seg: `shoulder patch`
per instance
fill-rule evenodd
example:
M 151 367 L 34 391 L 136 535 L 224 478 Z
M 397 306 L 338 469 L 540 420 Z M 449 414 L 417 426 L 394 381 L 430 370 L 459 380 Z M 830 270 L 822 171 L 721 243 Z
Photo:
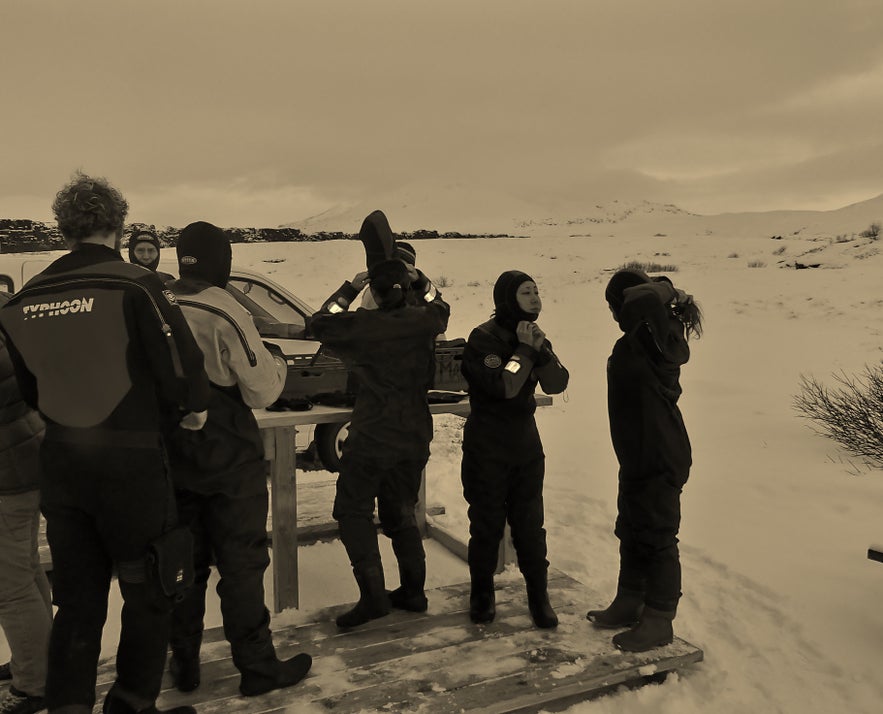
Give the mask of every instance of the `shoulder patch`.
M 487 354 L 484 359 L 484 365 L 490 369 L 494 369 L 498 368 L 502 365 L 502 361 L 501 357 L 495 354 Z
M 173 305 L 177 305 L 178 303 L 177 299 L 174 293 L 169 290 L 163 290 L 163 294 L 166 298 L 169 303 Z

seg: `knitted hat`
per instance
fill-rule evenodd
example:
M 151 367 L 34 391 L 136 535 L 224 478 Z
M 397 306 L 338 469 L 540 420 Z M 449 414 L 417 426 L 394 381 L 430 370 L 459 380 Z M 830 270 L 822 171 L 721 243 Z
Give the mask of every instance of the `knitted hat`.
M 538 313 L 527 313 L 518 305 L 517 292 L 519 286 L 525 282 L 535 282 L 532 277 L 521 271 L 511 270 L 503 273 L 499 276 L 494 286 L 493 293 L 495 312 L 494 316 L 497 321 L 512 328 L 520 321 L 535 321 L 538 317 Z
M 130 237 L 128 246 L 129 260 L 131 263 L 156 271 L 160 260 L 160 255 L 161 245 L 156 234 L 149 230 L 145 229 L 136 230 Z M 149 243 L 155 247 L 157 254 L 155 258 L 148 264 L 143 263 L 137 259 L 134 252 L 137 244 Z
M 406 242 L 396 241 L 395 246 L 395 257 L 400 259 L 412 266 L 416 266 L 416 251 L 412 245 Z
M 647 274 L 640 270 L 634 269 L 626 269 L 619 271 L 612 276 L 605 290 L 605 298 L 612 309 L 617 313 L 622 307 L 624 300 L 624 290 L 637 285 L 652 282 Z
M 374 263 L 369 269 L 369 275 L 370 285 L 378 303 L 379 309 L 391 309 L 404 302 L 405 291 L 410 287 L 410 278 L 405 263 L 397 258 Z
M 232 259 L 232 251 L 230 241 L 226 232 L 210 223 L 199 221 L 190 224 L 180 231 L 176 248 L 181 278 L 193 278 L 206 281 L 218 287 L 225 288 L 230 275 Z

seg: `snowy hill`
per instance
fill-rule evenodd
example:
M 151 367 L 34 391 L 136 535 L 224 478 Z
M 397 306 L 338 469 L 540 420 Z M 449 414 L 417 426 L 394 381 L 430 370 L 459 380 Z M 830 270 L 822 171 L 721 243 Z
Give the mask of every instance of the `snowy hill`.
M 365 215 L 378 208 L 386 212 L 394 231 L 430 230 L 525 235 L 557 235 L 610 236 L 626 233 L 630 234 L 695 236 L 718 235 L 746 237 L 798 236 L 805 238 L 851 236 L 865 230 L 872 222 L 883 222 L 883 195 L 832 211 L 788 211 L 754 212 L 701 215 L 689 212 L 674 205 L 643 201 L 612 200 L 600 203 L 588 197 L 583 201 L 522 196 L 493 187 L 480 187 L 459 183 L 436 187 L 428 182 L 414 182 L 396 190 L 379 193 L 336 206 L 320 214 L 285 225 L 309 233 L 324 231 L 356 231 Z

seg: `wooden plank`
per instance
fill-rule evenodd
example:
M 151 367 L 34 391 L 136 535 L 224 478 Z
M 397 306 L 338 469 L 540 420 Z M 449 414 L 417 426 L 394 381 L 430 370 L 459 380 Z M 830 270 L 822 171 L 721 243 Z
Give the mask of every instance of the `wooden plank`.
M 299 607 L 297 548 L 297 494 L 295 450 L 296 426 L 277 426 L 272 429 L 274 446 L 271 464 L 271 506 L 273 529 L 273 576 L 274 588 L 273 609 L 276 614 L 289 607 Z
M 873 545 L 868 548 L 867 558 L 878 562 L 883 562 L 883 545 Z
M 617 686 L 639 684 L 702 659 L 702 651 L 678 638 L 672 645 L 645 653 L 621 653 L 609 642 L 613 632 L 595 629 L 584 619 L 585 610 L 603 598 L 563 573 L 550 571 L 549 594 L 562 622 L 556 630 L 537 630 L 528 616 L 524 584 L 519 574 L 510 569 L 497 579 L 498 618 L 490 625 L 475 625 L 468 620 L 468 583 L 454 584 L 429 591 L 429 612 L 422 614 L 397 612 L 350 631 L 339 631 L 333 623 L 334 616 L 349 606 L 341 605 L 316 612 L 316 621 L 304 625 L 276 629 L 274 636 L 278 655 L 283 659 L 305 650 L 315 659 L 311 674 L 298 686 L 247 699 L 238 695 L 239 675 L 229 660 L 229 647 L 217 630 L 207 631 L 202 653 L 202 687 L 192 695 L 169 690 L 168 677 L 159 704 L 161 708 L 183 704 L 194 704 L 201 714 L 220 712 L 332 711 L 343 713 L 384 711 L 450 713 L 466 711 L 496 713 L 546 711 L 602 694 Z M 113 662 L 106 662 L 99 671 L 99 691 L 105 692 L 114 679 Z

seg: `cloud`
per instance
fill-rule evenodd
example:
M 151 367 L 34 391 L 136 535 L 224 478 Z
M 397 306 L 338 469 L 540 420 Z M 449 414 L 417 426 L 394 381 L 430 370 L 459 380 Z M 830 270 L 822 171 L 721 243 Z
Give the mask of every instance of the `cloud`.
M 851 0 L 709 2 L 688 0 L 677 3 L 559 0 L 416 3 L 393 0 L 278 3 L 205 2 L 172 0 L 138 3 L 99 0 L 28 2 L 12 0 L 4 4 L 4 61 L 0 76 L 6 95 L 16 99 L 4 107 L 4 171 L 0 176 L 0 208 L 20 196 L 50 196 L 77 166 L 97 172 L 149 199 L 160 223 L 179 213 L 177 198 L 191 191 L 193 200 L 230 202 L 229 187 L 264 187 L 265 197 L 236 200 L 247 224 L 275 222 L 279 197 L 298 194 L 290 209 L 308 211 L 309 196 L 318 197 L 313 208 L 432 175 L 438 182 L 464 180 L 550 195 L 568 195 L 603 186 L 601 177 L 614 175 L 616 184 L 681 196 L 698 177 L 721 177 L 719 202 L 736 201 L 723 178 L 776 170 L 840 151 L 857 157 L 856 147 L 872 140 L 880 99 L 873 87 L 883 61 L 875 29 L 883 25 L 883 4 Z M 786 199 L 795 187 L 768 185 L 769 197 Z M 822 192 L 833 196 L 842 188 L 832 181 Z

